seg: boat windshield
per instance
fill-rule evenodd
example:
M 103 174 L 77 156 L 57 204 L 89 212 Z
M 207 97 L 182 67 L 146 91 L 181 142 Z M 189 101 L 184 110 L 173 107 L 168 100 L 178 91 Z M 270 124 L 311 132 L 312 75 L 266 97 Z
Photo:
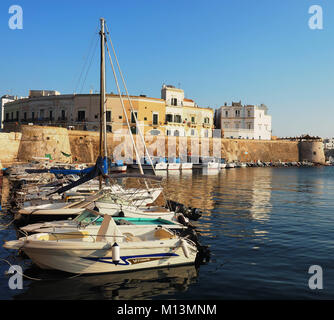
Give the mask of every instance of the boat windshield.
M 95 222 L 100 219 L 101 221 L 103 218 L 103 216 L 89 210 L 85 210 L 72 221 L 76 221 L 75 222 L 82 225 L 83 224 L 87 225 Z

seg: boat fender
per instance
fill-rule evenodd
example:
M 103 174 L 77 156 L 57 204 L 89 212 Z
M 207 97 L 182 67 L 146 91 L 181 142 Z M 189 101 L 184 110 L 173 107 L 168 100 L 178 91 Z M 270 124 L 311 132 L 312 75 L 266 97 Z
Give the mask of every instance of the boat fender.
M 120 261 L 120 249 L 119 245 L 115 242 L 112 247 L 112 260 L 115 265 L 117 265 Z
M 183 214 L 179 214 L 177 217 L 177 221 L 182 224 L 182 225 L 187 226 L 188 224 L 185 217 L 184 218 Z
M 186 258 L 189 258 L 189 252 L 187 244 L 185 240 L 183 238 L 181 241 L 181 246 L 184 254 Z

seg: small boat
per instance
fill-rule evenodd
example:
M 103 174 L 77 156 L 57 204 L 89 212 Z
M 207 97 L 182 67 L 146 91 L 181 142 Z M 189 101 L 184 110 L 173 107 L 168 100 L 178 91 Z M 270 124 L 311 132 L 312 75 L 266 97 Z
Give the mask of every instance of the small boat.
M 226 162 L 226 160 L 224 159 L 220 159 L 219 168 L 221 169 L 225 169 L 227 165 Z
M 111 163 L 110 167 L 110 171 L 114 173 L 115 172 L 126 172 L 127 170 L 127 165 L 124 164 L 122 160 L 116 160 L 116 162 L 115 163 Z
M 226 168 L 235 168 L 235 164 L 231 162 L 230 162 L 226 164 Z
M 221 164 L 213 160 L 208 161 L 210 162 L 203 163 L 203 169 L 216 169 L 216 170 L 218 169 L 219 171 L 220 165 Z
M 178 158 L 173 158 L 170 160 L 168 160 L 168 170 L 180 170 L 181 166 L 180 159 Z
M 75 233 L 39 233 L 4 243 L 3 248 L 21 250 L 38 266 L 43 269 L 57 270 L 77 274 L 108 273 L 132 271 L 142 269 L 167 267 L 190 264 L 194 264 L 199 251 L 195 243 L 188 239 L 176 235 L 168 229 L 162 227 L 132 228 L 131 232 L 125 228 L 120 230 L 113 219 L 108 215 L 104 215 L 101 226 L 96 234 L 90 234 L 87 230 Z
M 186 162 L 188 163 L 181 163 L 181 170 L 192 170 L 193 166 L 193 165 L 194 164 L 190 163 Z

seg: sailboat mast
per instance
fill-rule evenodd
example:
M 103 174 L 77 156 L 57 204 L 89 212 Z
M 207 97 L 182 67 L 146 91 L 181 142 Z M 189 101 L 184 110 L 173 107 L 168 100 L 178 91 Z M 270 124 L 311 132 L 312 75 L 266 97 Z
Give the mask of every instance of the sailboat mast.
M 100 76 L 100 136 L 99 155 L 103 158 L 104 162 L 104 174 L 108 174 L 107 163 L 107 145 L 106 122 L 106 116 L 105 103 L 106 99 L 105 94 L 105 22 L 104 18 L 100 18 L 101 26 L 100 36 L 101 40 L 101 53 Z M 100 177 L 100 189 L 102 181 Z

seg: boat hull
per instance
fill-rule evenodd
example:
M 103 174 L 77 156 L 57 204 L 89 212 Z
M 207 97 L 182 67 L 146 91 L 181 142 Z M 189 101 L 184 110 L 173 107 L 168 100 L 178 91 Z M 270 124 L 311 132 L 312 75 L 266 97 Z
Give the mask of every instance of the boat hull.
M 188 252 L 188 257 L 186 257 L 182 248 L 177 242 L 163 241 L 159 241 L 159 244 L 148 244 L 140 248 L 138 243 L 133 244 L 125 243 L 120 243 L 120 259 L 119 263 L 115 264 L 112 259 L 112 250 L 110 244 L 105 244 L 104 247 L 94 248 L 73 248 L 69 249 L 57 247 L 50 248 L 27 245 L 22 249 L 33 262 L 42 269 L 58 270 L 76 274 L 112 273 L 117 272 L 126 272 L 144 269 L 158 268 L 190 264 L 194 264 L 198 250 L 194 247 L 189 247 Z
M 181 164 L 179 163 L 168 163 L 168 170 L 180 170 Z
M 193 164 L 191 163 L 181 163 L 181 170 L 192 170 L 193 166 Z

